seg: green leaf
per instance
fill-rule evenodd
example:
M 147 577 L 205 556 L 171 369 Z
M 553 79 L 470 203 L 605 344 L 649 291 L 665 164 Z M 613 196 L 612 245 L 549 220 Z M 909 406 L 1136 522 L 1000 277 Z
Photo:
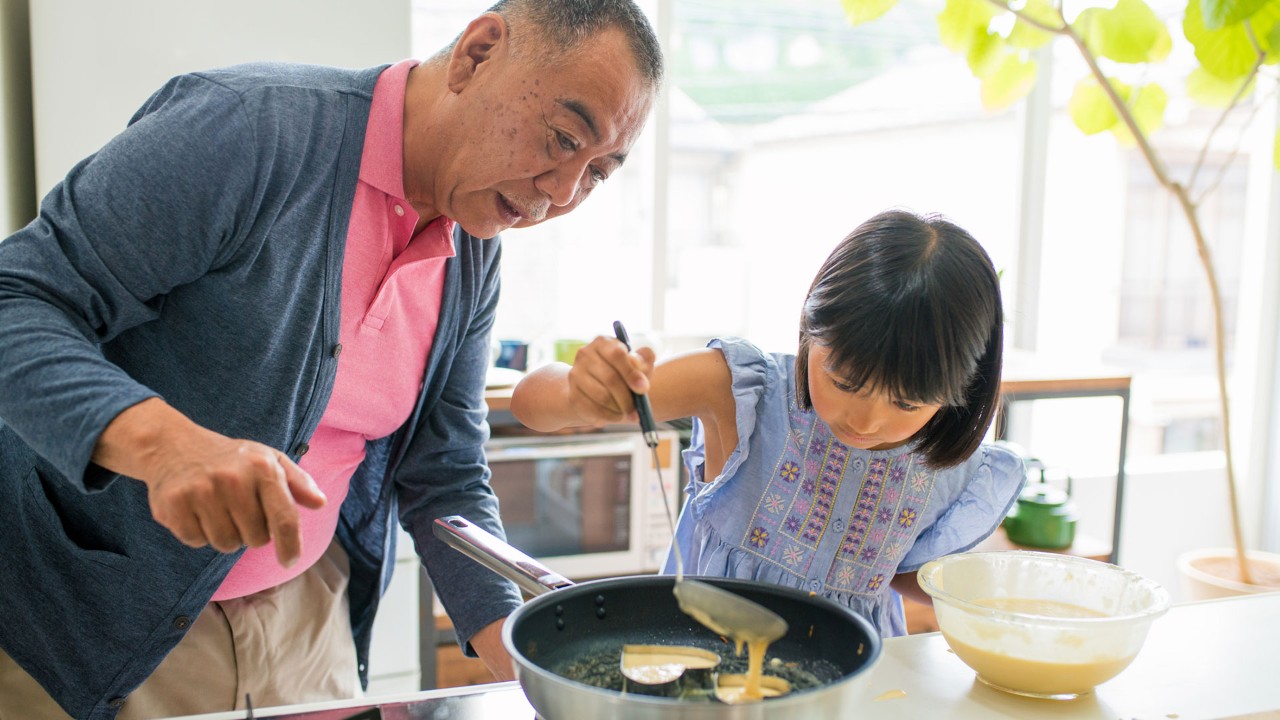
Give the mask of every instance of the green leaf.
M 1247 22 L 1258 39 L 1262 50 L 1268 54 L 1266 64 L 1274 64 L 1280 61 L 1280 0 L 1270 0 L 1243 22 Z
M 1129 94 L 1130 111 L 1140 131 L 1147 137 L 1163 126 L 1163 118 L 1168 100 L 1167 92 L 1158 84 L 1150 83 L 1133 89 Z M 1135 145 L 1135 140 L 1127 125 L 1121 121 L 1111 127 L 1111 131 L 1118 141 L 1127 146 Z
M 1006 108 L 1027 95 L 1034 86 L 1037 75 L 1037 63 L 1032 60 L 1025 60 L 1014 53 L 1006 53 L 998 66 L 981 80 L 981 98 L 985 108 L 992 111 Z
M 1188 0 L 1183 20 L 1183 30 L 1188 41 L 1193 45 L 1196 57 L 1207 71 L 1224 80 L 1240 79 L 1249 74 L 1257 60 L 1257 52 L 1242 21 L 1216 29 L 1207 28 L 1201 13 L 1201 0 Z M 1248 22 L 1264 51 L 1270 52 L 1280 47 L 1280 37 L 1277 33 L 1277 26 L 1280 22 L 1280 2 L 1271 0 L 1255 12 Z M 1280 57 L 1268 55 L 1268 61 L 1274 63 Z
M 1200 67 L 1196 67 L 1189 74 L 1186 80 L 1186 90 L 1188 97 L 1194 102 L 1205 107 L 1226 108 L 1231 104 L 1241 86 L 1242 80 L 1223 80 Z M 1254 86 L 1254 81 L 1251 77 L 1249 81 L 1249 87 L 1241 94 L 1242 98 L 1251 94 Z
M 979 41 L 989 34 L 988 28 L 992 19 L 1001 11 L 986 0 L 947 0 L 944 8 L 937 17 L 940 37 L 943 44 L 955 52 L 967 55 L 974 42 Z
M 1096 55 L 1123 63 L 1159 62 L 1167 56 L 1172 47 L 1172 41 L 1164 24 L 1142 0 L 1118 0 L 1113 9 L 1099 8 L 1088 8 L 1078 15 L 1073 26 L 1085 41 L 1087 47 Z
M 897 4 L 897 0 L 840 0 L 847 18 L 852 25 L 857 25 L 874 20 L 880 17 Z
M 1052 40 L 1053 35 L 1030 24 L 1019 18 L 1015 23 L 1006 40 L 1010 46 L 1026 49 L 1035 49 L 1043 46 Z M 1028 0 L 1020 12 L 1020 16 L 1027 16 L 1047 26 L 1058 28 L 1062 27 L 1062 21 L 1053 5 L 1047 0 Z
M 1147 62 L 1162 62 L 1168 57 L 1172 50 L 1173 46 L 1172 37 L 1167 28 L 1162 22 L 1162 30 L 1151 47 L 1148 54 Z
M 998 68 L 1008 53 L 1003 40 L 996 34 L 987 32 L 980 35 L 976 34 L 966 55 L 966 59 L 972 74 L 981 79 Z
M 1211 30 L 1215 30 L 1247 19 L 1270 0 L 1203 0 L 1202 11 L 1205 27 Z
M 1120 121 L 1110 99 L 1100 84 L 1092 76 L 1081 79 L 1076 84 L 1068 104 L 1068 111 L 1075 125 L 1086 135 L 1092 135 L 1110 129 Z M 1129 87 L 1117 81 L 1110 81 L 1124 100 L 1128 94 Z
M 1264 47 L 1268 48 L 1273 52 L 1280 48 L 1280 21 L 1271 26 L 1270 30 L 1265 37 Z

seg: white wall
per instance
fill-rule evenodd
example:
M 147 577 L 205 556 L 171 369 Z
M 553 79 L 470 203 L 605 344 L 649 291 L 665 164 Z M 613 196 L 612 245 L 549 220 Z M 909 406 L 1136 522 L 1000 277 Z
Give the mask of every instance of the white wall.
M 1176 570 L 1176 557 L 1188 550 L 1212 547 L 1232 547 L 1229 511 L 1221 452 L 1133 459 L 1127 464 L 1124 509 L 1119 550 L 1119 564 L 1161 583 L 1168 589 L 1174 602 L 1186 601 Z M 1076 532 L 1106 541 L 1110 538 L 1115 476 L 1076 476 L 1072 495 L 1080 517 Z
M 144 100 L 170 77 L 184 72 L 256 60 L 298 61 L 349 67 L 366 67 L 410 57 L 410 0 L 220 0 L 216 2 L 175 2 L 171 0 L 40 0 L 31 4 L 32 64 L 36 134 L 36 187 L 42 197 L 71 167 L 120 131 Z
M 24 225 L 35 215 L 31 114 L 31 88 L 28 31 L 28 0 L 0 0 L 0 239 Z

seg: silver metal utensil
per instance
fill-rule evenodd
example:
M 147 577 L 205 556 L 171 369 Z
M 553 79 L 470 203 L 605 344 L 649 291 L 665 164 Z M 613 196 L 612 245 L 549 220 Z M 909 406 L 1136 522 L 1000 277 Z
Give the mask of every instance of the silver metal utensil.
M 665 484 L 661 477 L 661 465 L 657 450 L 657 431 L 648 396 L 631 392 L 646 443 L 653 451 L 655 467 L 659 475 L 659 483 L 669 523 L 672 529 L 677 572 L 673 590 L 681 610 L 709 629 L 735 640 L 770 643 L 786 634 L 789 625 L 782 617 L 761 605 L 734 593 L 696 580 L 684 578 L 682 558 L 675 532 L 674 519 Z M 616 338 L 630 350 L 629 336 L 621 322 L 616 320 L 613 325 Z

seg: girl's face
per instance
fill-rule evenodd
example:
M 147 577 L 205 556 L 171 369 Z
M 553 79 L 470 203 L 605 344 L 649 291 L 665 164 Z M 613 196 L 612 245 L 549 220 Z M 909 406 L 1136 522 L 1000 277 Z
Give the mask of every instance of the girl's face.
M 840 374 L 829 366 L 829 350 L 811 342 L 808 352 L 808 382 L 813 409 L 840 441 L 849 446 L 866 450 L 890 449 L 904 444 L 929 422 L 942 406 L 900 398 L 893 398 L 884 393 L 852 388 Z

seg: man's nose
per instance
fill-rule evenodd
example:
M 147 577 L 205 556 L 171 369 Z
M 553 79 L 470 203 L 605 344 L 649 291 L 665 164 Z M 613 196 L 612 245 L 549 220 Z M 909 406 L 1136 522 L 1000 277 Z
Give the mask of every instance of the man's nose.
M 586 163 L 563 163 L 535 178 L 535 186 L 548 197 L 551 203 L 559 208 L 570 204 L 579 191 L 581 179 L 587 167 Z

